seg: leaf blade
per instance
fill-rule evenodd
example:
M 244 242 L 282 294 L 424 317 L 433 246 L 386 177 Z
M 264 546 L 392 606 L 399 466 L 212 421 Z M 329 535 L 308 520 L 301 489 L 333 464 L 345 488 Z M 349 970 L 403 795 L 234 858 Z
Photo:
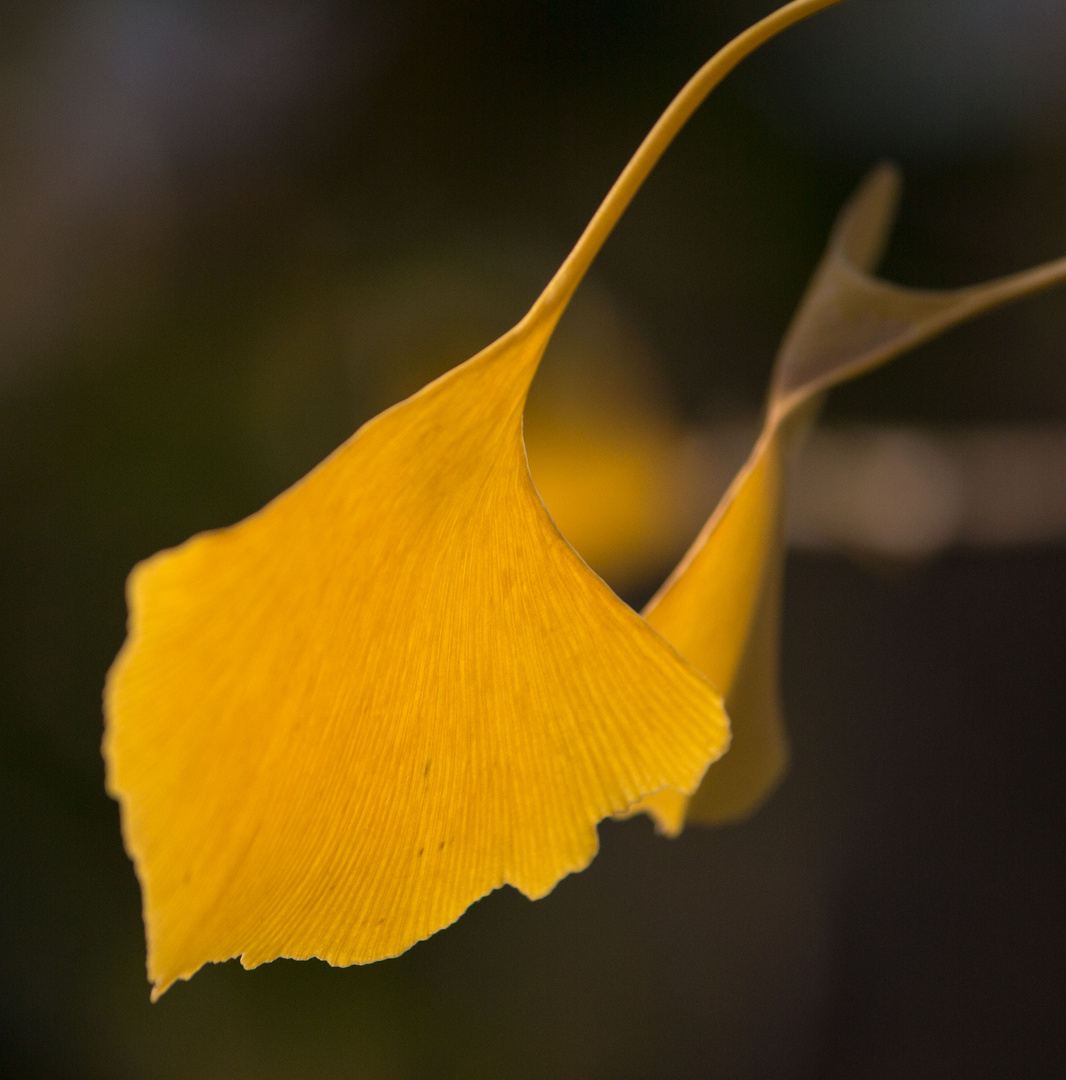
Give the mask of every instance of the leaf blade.
M 892 165 L 875 168 L 839 214 L 826 250 L 784 339 L 775 364 L 763 430 L 750 457 L 679 566 L 644 610 L 644 615 L 723 691 L 732 724 L 731 752 L 710 765 L 699 792 L 690 800 L 677 792 L 653 794 L 634 808 L 652 815 L 660 832 L 677 836 L 691 807 L 693 819 L 715 824 L 744 818 L 764 803 L 783 776 L 787 763 L 787 742 L 778 697 L 777 657 L 784 550 L 782 535 L 788 461 L 798 449 L 826 390 L 876 367 L 973 316 L 1066 279 L 1066 258 L 971 288 L 941 291 L 907 289 L 875 278 L 869 273 L 882 256 L 898 203 L 901 178 Z M 766 461 L 772 458 L 780 461 L 779 481 L 771 485 L 762 479 Z M 741 572 L 724 579 L 725 569 L 746 544 L 747 554 Z M 769 582 L 763 592 L 753 584 L 756 572 Z
M 123 799 L 124 829 L 144 887 L 151 978 L 159 991 L 206 962 L 241 954 L 249 967 L 277 956 L 320 956 L 339 965 L 394 955 L 456 918 L 474 899 L 507 882 L 535 898 L 593 857 L 596 822 L 663 784 L 692 788 L 729 735 L 717 693 L 583 565 L 555 529 L 528 479 L 518 422 L 530 360 L 516 366 L 505 352 L 471 364 L 365 427 L 324 464 L 250 520 L 153 557 L 131 577 L 131 637 L 108 678 L 108 789 Z M 658 738 L 664 714 L 689 731 L 676 741 Z M 435 445 L 435 464 L 426 464 L 426 443 Z

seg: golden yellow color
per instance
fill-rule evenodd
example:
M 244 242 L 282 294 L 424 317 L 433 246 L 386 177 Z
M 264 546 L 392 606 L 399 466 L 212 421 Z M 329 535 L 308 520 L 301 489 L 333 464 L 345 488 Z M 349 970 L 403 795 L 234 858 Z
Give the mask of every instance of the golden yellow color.
M 728 738 L 717 693 L 587 569 L 554 528 L 528 477 L 520 430 L 523 399 L 547 335 L 522 328 L 369 424 L 300 483 L 239 526 L 198 537 L 139 566 L 130 580 L 130 637 L 113 670 L 107 687 L 109 786 L 123 798 L 127 843 L 138 862 L 144 893 L 151 975 L 159 990 L 205 963 L 241 953 L 247 966 L 285 954 L 347 964 L 391 956 L 457 918 L 472 900 L 507 882 L 533 898 L 545 894 L 563 874 L 585 867 L 596 850 L 595 822 L 665 783 L 691 791 Z
M 530 442 L 537 488 L 561 531 L 580 551 L 583 558 L 614 584 L 635 577 L 637 569 L 659 554 L 665 562 L 676 533 L 677 504 L 670 487 L 676 468 L 680 439 L 673 431 L 648 425 L 644 430 L 623 429 L 591 419 L 578 425 L 561 422 L 541 429 L 535 444 Z
M 991 307 L 1066 280 L 1066 259 L 982 285 L 950 291 L 909 290 L 869 276 L 882 254 L 895 213 L 900 188 L 898 173 L 888 165 L 874 171 L 840 215 L 823 258 L 787 334 L 775 364 L 764 427 L 749 458 L 679 566 L 645 608 L 644 618 L 723 691 L 734 735 L 729 753 L 710 767 L 699 790 L 690 800 L 683 792 L 666 790 L 648 797 L 636 809 L 650 813 L 661 832 L 676 836 L 687 818 L 713 824 L 738 819 L 756 809 L 774 788 L 786 769 L 788 752 L 778 695 L 778 645 L 784 549 L 782 517 L 789 460 L 816 415 L 822 396 L 830 387 L 878 366 L 917 344 Z
M 666 146 L 712 87 L 762 40 L 835 0 L 796 0 L 728 44 L 690 81 L 649 134 L 545 292 L 518 326 L 483 352 L 363 427 L 322 465 L 256 515 L 231 528 L 201 535 L 138 566 L 129 580 L 129 636 L 106 681 L 107 788 L 121 803 L 124 837 L 142 883 L 149 969 L 155 996 L 205 963 L 239 955 L 248 967 L 280 956 L 321 958 L 342 965 L 393 956 L 454 920 L 470 903 L 505 882 L 538 897 L 595 854 L 597 821 L 664 787 L 690 793 L 729 738 L 718 692 L 591 572 L 557 532 L 530 481 L 520 429 L 526 393 L 549 336 L 589 263 Z
M 524 432 L 534 484 L 561 532 L 596 572 L 621 591 L 646 584 L 649 575 L 671 565 L 703 522 L 700 501 L 709 483 L 727 481 L 738 462 L 722 460 L 724 454 L 707 455 L 700 440 L 677 423 L 668 409 L 636 400 L 636 393 L 615 390 L 605 377 L 602 384 L 583 387 L 579 400 L 545 402 L 542 386 L 526 411 Z

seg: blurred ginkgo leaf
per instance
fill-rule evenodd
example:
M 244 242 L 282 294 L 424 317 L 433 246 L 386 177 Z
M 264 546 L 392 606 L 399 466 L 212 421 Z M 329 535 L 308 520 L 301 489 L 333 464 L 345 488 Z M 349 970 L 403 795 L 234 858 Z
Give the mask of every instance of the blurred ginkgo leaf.
M 644 609 L 643 616 L 718 686 L 725 696 L 734 734 L 729 753 L 712 766 L 693 797 L 667 790 L 648 797 L 639 807 L 654 818 L 661 832 L 678 834 L 687 818 L 713 824 L 743 817 L 762 803 L 784 774 L 788 753 L 778 694 L 778 644 L 784 551 L 782 512 L 789 462 L 829 388 L 885 362 L 941 332 L 995 306 L 1066 280 L 1066 258 L 978 286 L 941 291 L 907 289 L 879 280 L 869 273 L 880 260 L 894 218 L 901 185 L 897 169 L 884 164 L 870 175 L 840 215 L 823 257 L 783 343 L 774 368 L 764 426 L 748 459 L 679 566 Z

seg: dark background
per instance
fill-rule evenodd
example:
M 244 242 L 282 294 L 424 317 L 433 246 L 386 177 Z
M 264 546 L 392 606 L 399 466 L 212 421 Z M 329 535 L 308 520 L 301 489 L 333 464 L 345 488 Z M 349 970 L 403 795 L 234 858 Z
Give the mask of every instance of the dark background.
M 255 510 L 381 408 L 506 330 L 533 300 L 660 109 L 706 57 L 771 4 L 752 0 L 541 0 L 355 3 L 5 2 L 0 11 L 0 1069 L 8 1077 L 639 1077 L 814 1078 L 1059 1076 L 1066 1056 L 1066 918 L 1063 905 L 1066 546 L 946 554 L 921 565 L 887 566 L 811 554 L 790 558 L 785 602 L 784 695 L 795 755 L 790 775 L 766 809 L 741 826 L 659 840 L 644 820 L 602 826 L 600 858 L 535 905 L 505 889 L 400 959 L 346 970 L 280 961 L 253 972 L 213 966 L 149 1006 L 137 887 L 102 780 L 100 688 L 124 632 L 123 578 L 138 558 Z M 669 153 L 611 239 L 578 298 L 604 297 L 655 355 L 656 392 L 688 424 L 713 424 L 757 409 L 774 350 L 841 202 L 873 161 L 895 157 L 909 184 L 886 274 L 911 285 L 961 285 L 1066 253 L 1066 8 L 1056 0 L 852 0 L 769 47 L 712 97 Z M 1066 421 L 1066 297 L 1060 291 L 988 317 L 834 395 L 828 418 L 946 425 Z M 625 593 L 639 605 L 663 575 Z

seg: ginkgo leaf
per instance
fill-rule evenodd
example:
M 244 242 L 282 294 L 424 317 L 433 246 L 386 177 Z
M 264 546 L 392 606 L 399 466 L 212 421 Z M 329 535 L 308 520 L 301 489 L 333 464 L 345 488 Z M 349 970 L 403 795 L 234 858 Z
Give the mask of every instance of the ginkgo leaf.
M 781 29 L 837 0 L 796 0 L 726 45 L 685 87 L 638 149 L 566 261 L 526 317 L 497 343 L 367 424 L 308 476 L 243 523 L 199 536 L 136 567 L 128 583 L 129 633 L 105 689 L 107 784 L 121 804 L 124 836 L 142 884 L 149 970 L 155 996 L 205 963 L 240 956 L 247 967 L 281 956 L 323 958 L 336 965 L 393 956 L 454 920 L 472 902 L 505 882 L 536 898 L 595 854 L 597 821 L 664 787 L 690 793 L 729 740 L 718 691 L 593 574 L 557 532 L 530 479 L 520 430 L 526 392 L 554 326 L 595 254 L 659 156 L 711 88 L 748 53 Z
M 757 808 L 777 784 L 787 766 L 787 741 L 778 696 L 778 643 L 784 551 L 782 517 L 789 460 L 815 417 L 823 392 L 990 308 L 1066 280 L 1066 259 L 981 285 L 955 290 L 936 291 L 902 288 L 869 275 L 881 257 L 895 213 L 900 187 L 898 171 L 885 164 L 874 171 L 841 213 L 826 251 L 781 347 L 772 378 L 764 426 L 749 457 L 682 562 L 642 612 L 647 620 L 724 692 L 734 735 L 729 753 L 711 766 L 695 796 L 668 790 L 650 796 L 636 808 L 652 815 L 660 831 L 676 836 L 687 818 L 713 824 L 738 819 Z
M 717 693 L 585 567 L 554 528 L 529 479 L 520 433 L 522 401 L 545 338 L 542 324 L 513 335 L 371 423 L 299 484 L 239 526 L 198 537 L 139 566 L 130 581 L 131 632 L 107 688 L 109 784 L 123 799 L 127 841 L 138 862 L 144 892 L 152 976 L 161 988 L 205 962 L 241 953 L 249 966 L 278 955 L 319 956 L 341 965 L 393 955 L 457 917 L 472 900 L 505 883 L 540 897 L 565 873 L 584 867 L 596 850 L 595 822 L 665 783 L 691 790 L 728 738 Z M 665 716 L 678 728 L 677 742 L 661 738 Z

